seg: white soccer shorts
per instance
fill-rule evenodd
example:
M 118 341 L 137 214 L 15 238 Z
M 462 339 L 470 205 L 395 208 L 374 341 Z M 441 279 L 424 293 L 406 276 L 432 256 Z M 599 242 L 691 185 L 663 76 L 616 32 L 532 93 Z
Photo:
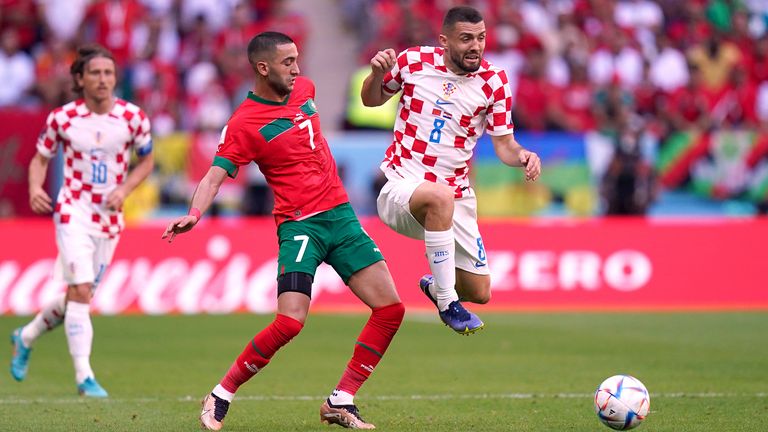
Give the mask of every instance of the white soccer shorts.
M 69 285 L 92 283 L 94 290 L 111 262 L 120 236 L 111 239 L 89 235 L 85 230 L 73 224 L 61 224 L 56 226 L 56 239 L 59 253 L 55 265 L 54 276 L 65 281 Z
M 486 253 L 480 233 L 477 221 L 477 206 L 474 192 L 471 188 L 466 196 L 455 200 L 453 219 L 453 227 L 456 245 L 455 267 L 471 273 L 483 275 L 490 275 Z M 377 199 L 377 208 L 380 219 L 391 228 L 399 233 L 415 239 L 424 240 L 424 228 L 414 217 L 410 212 L 409 205 L 410 199 L 415 189 L 426 180 L 394 180 L 390 179 L 383 187 Z

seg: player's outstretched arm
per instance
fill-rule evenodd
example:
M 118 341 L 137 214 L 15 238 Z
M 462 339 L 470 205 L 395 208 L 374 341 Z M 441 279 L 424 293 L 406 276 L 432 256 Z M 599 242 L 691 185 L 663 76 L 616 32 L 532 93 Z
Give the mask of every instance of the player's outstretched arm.
M 29 202 L 32 210 L 38 214 L 50 213 L 52 210 L 52 200 L 43 187 L 47 173 L 47 169 L 50 159 L 46 157 L 41 153 L 37 152 L 31 161 L 29 166 L 28 173 Z
M 389 48 L 377 53 L 370 61 L 371 68 L 371 72 L 366 78 L 363 83 L 361 91 L 361 98 L 364 105 L 370 107 L 380 106 L 386 102 L 391 96 L 384 92 L 382 85 L 384 76 L 390 71 L 397 61 L 397 54 L 393 49 Z
M 197 187 L 193 195 L 191 203 L 191 209 L 190 214 L 177 218 L 168 225 L 161 238 L 164 239 L 168 238 L 168 243 L 172 242 L 176 235 L 190 231 L 196 224 L 199 220 L 198 214 L 194 214 L 196 211 L 202 214 L 210 207 L 220 187 L 227 175 L 227 173 L 224 169 L 217 166 L 212 166 L 200 182 Z
M 150 175 L 154 167 L 153 153 L 149 153 L 139 158 L 139 161 L 136 165 L 130 172 L 126 180 L 112 191 L 107 198 L 106 203 L 107 207 L 111 210 L 117 210 L 121 208 L 125 199 L 138 185 Z
M 502 136 L 491 136 L 495 151 L 500 160 L 506 165 L 516 167 L 523 167 L 526 175 L 526 180 L 531 181 L 537 180 L 541 172 L 541 164 L 539 156 L 535 153 L 524 148 L 515 140 L 514 134 L 510 133 Z

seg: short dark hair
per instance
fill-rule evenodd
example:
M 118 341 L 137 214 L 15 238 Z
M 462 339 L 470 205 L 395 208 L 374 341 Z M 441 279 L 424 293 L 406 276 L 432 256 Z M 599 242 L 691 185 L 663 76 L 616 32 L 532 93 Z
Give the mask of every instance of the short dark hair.
M 271 31 L 267 31 L 258 34 L 252 38 L 248 45 L 247 53 L 250 64 L 255 64 L 254 58 L 262 55 L 266 53 L 273 53 L 278 45 L 294 43 L 293 39 L 283 33 Z
M 115 58 L 109 50 L 98 44 L 87 44 L 79 47 L 77 51 L 77 56 L 70 68 L 70 73 L 73 79 L 73 84 L 72 91 L 81 96 L 83 92 L 83 87 L 79 86 L 77 82 L 77 75 L 83 75 L 85 71 L 85 67 L 93 58 L 102 57 L 110 59 L 116 64 Z
M 481 22 L 483 18 L 480 12 L 475 8 L 468 6 L 457 6 L 448 10 L 443 21 L 443 29 L 448 29 L 453 27 L 458 22 L 468 22 L 474 24 Z

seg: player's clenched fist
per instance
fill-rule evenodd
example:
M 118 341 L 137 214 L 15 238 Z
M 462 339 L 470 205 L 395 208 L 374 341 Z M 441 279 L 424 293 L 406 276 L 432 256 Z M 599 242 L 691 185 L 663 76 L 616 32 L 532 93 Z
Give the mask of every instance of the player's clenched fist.
M 397 60 L 396 52 L 393 49 L 389 48 L 382 51 L 378 51 L 376 55 L 370 60 L 371 68 L 373 73 L 383 75 L 391 69 L 394 65 Z
M 190 231 L 194 227 L 198 220 L 198 218 L 194 215 L 184 215 L 186 216 L 179 217 L 170 223 L 164 232 L 161 237 L 163 239 L 168 238 L 168 243 L 172 242 L 176 235 Z

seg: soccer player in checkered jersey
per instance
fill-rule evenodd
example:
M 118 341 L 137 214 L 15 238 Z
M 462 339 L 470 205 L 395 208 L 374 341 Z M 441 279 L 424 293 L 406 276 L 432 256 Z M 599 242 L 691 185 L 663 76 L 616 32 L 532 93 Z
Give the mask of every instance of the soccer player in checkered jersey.
M 273 321 L 250 340 L 222 379 L 203 400 L 200 421 L 204 429 L 219 430 L 238 388 L 267 366 L 275 353 L 302 330 L 309 310 L 312 283 L 316 269 L 322 261 L 330 264 L 358 298 L 372 309 L 371 316 L 357 339 L 352 356 L 336 387 L 320 408 L 320 421 L 358 429 L 374 429 L 373 425 L 363 420 L 353 400 L 354 396 L 376 367 L 402 322 L 404 310 L 381 252 L 362 228 L 350 205 L 327 142 L 321 132 L 319 118 L 314 101 L 315 91 L 313 82 L 299 75 L 297 47 L 287 35 L 275 32 L 264 32 L 254 37 L 248 45 L 248 59 L 256 75 L 254 88 L 232 116 L 222 132 L 221 141 L 211 167 L 199 184 L 193 196 L 189 213 L 171 222 L 162 237 L 172 240 L 175 235 L 191 230 L 211 204 L 221 184 L 227 176 L 235 178 L 241 166 L 256 162 L 275 194 L 274 214 L 278 235 L 277 312 Z
M 112 53 L 97 44 L 80 47 L 71 68 L 75 91 L 81 98 L 53 110 L 49 115 L 37 143 L 37 152 L 29 165 L 29 184 L 30 204 L 33 211 L 40 214 L 53 212 L 58 252 L 55 271 L 67 284 L 66 292 L 41 310 L 30 323 L 15 330 L 12 335 L 14 350 L 11 366 L 12 376 L 19 381 L 25 379 L 32 344 L 39 336 L 63 323 L 69 348 L 73 360 L 78 393 L 88 397 L 107 397 L 107 392 L 96 380 L 90 363 L 93 335 L 89 306 L 95 288 L 111 261 L 123 227 L 122 207 L 125 199 L 153 170 L 153 161 L 149 119 L 139 107 L 113 95 L 116 82 L 116 66 Z M 58 146 L 62 147 L 64 159 L 64 182 L 54 203 L 43 187 L 50 159 L 56 154 Z M 138 155 L 138 163 L 129 171 L 131 151 Z
M 501 161 L 511 167 L 523 167 L 527 181 L 536 180 L 540 174 L 540 159 L 536 154 L 521 147 L 514 138 L 511 116 L 512 97 L 505 71 L 483 60 L 486 32 L 485 25 L 479 12 L 471 7 L 461 6 L 450 9 L 445 16 L 439 40 L 442 47 L 416 47 L 408 49 L 398 55 L 391 49 L 380 51 L 371 60 L 371 70 L 361 90 L 362 101 L 367 106 L 379 106 L 402 89 L 398 115 L 394 129 L 394 141 L 387 151 L 381 167 L 388 180 L 377 199 L 378 213 L 383 222 L 396 231 L 410 237 L 424 240 L 431 273 L 421 278 L 420 287 L 435 305 L 443 322 L 459 334 L 471 334 L 485 325 L 477 316 L 464 308 L 459 300 L 483 304 L 490 300 L 490 276 L 486 254 L 478 227 L 475 194 L 469 183 L 468 164 L 479 136 L 486 130 Z

